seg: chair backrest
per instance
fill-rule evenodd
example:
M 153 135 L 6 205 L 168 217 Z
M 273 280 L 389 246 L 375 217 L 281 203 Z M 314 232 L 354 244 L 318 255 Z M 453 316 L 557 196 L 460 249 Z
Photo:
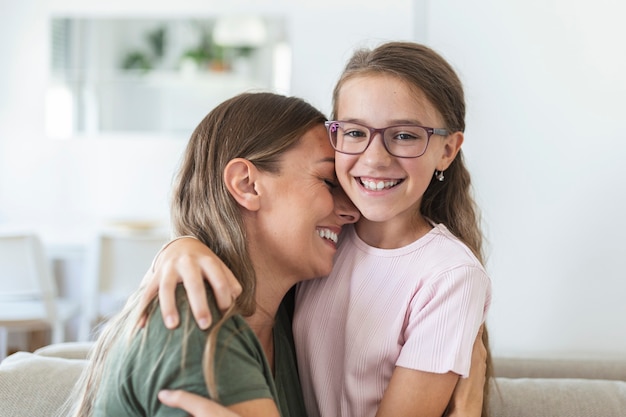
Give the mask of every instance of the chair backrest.
M 130 234 L 126 235 L 101 235 L 99 239 L 99 291 L 116 295 L 128 295 L 138 288 L 139 284 L 150 265 L 155 255 L 168 240 L 168 236 L 162 235 L 155 235 Z
M 45 254 L 42 243 L 36 234 L 25 233 L 25 234 L 0 235 L 0 299 L 5 300 L 32 299 L 52 299 L 57 295 L 57 289 L 53 277 L 51 265 Z
M 94 327 L 97 323 L 110 317 L 121 309 L 130 295 L 138 288 L 155 255 L 169 239 L 169 235 L 164 232 L 128 232 L 106 231 L 96 235 L 88 249 L 86 260 L 85 278 L 82 283 L 82 314 L 79 326 L 79 340 L 86 341 L 92 339 Z
M 97 235 L 90 249 L 87 262 L 87 280 L 84 284 L 84 308 L 92 318 L 99 313 L 106 316 L 118 310 L 125 301 L 128 296 L 136 290 L 149 267 L 155 255 L 170 238 L 166 233 L 125 233 L 108 232 Z

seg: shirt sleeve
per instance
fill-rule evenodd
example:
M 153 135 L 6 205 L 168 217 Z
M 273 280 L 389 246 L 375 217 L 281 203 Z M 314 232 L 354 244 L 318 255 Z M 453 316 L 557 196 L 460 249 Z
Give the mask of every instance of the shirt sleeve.
M 473 265 L 456 267 L 439 275 L 430 283 L 416 292 L 411 301 L 409 310 L 405 319 L 404 344 L 396 364 L 398 366 L 435 373 L 445 373 L 451 371 L 466 377 L 469 373 L 472 347 L 479 327 L 484 320 L 490 301 L 491 283 L 483 268 Z
M 210 398 L 206 385 L 202 363 L 208 332 L 198 328 L 193 320 L 187 317 L 190 313 L 181 311 L 181 325 L 173 331 L 164 328 L 158 310 L 150 320 L 148 332 L 142 348 L 137 355 L 130 387 L 126 394 L 131 397 L 136 395 L 136 400 L 141 402 L 148 415 L 161 416 L 187 416 L 184 411 L 167 407 L 158 400 L 157 394 L 162 389 L 180 389 Z M 216 343 L 214 360 L 215 378 L 218 394 L 217 401 L 224 405 L 230 405 L 241 402 L 261 398 L 272 398 L 265 371 L 264 361 L 261 347 L 253 333 L 240 316 L 235 316 L 228 319 L 219 330 Z M 219 317 L 215 310 L 213 317 Z M 186 328 L 185 322 L 191 320 Z

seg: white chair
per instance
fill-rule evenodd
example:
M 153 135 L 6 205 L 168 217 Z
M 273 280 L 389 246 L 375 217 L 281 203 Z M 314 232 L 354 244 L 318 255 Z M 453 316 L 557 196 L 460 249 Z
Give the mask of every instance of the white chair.
M 7 355 L 7 340 L 9 331 L 18 331 L 51 329 L 51 343 L 59 343 L 65 341 L 65 325 L 68 320 L 78 315 L 80 308 L 80 303 L 58 297 L 58 292 L 52 271 L 51 262 L 47 259 L 41 242 L 36 234 L 27 233 L 23 234 L 0 235 L 0 361 Z
M 98 235 L 89 249 L 86 261 L 86 279 L 84 283 L 83 310 L 79 327 L 78 337 L 79 341 L 90 341 L 95 337 L 94 331 L 99 323 L 116 313 L 122 308 L 129 295 L 138 288 L 155 255 L 170 238 L 166 233 L 138 233 L 106 232 Z

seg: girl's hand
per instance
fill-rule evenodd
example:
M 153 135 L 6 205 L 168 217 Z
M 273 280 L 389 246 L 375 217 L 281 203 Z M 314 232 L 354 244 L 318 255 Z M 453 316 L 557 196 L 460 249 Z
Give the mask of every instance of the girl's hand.
M 239 417 L 239 415 L 217 403 L 207 398 L 180 390 L 163 390 L 159 392 L 158 397 L 161 402 L 169 407 L 182 409 L 194 417 Z
M 190 237 L 175 240 L 166 245 L 157 256 L 152 269 L 145 274 L 142 283 L 144 288 L 141 305 L 146 308 L 157 293 L 165 326 L 171 329 L 177 327 L 179 320 L 175 299 L 175 289 L 178 283 L 182 282 L 186 290 L 192 312 L 200 328 L 205 329 L 209 327 L 212 319 L 205 294 L 204 279 L 211 285 L 219 308 L 224 311 L 232 304 L 233 300 L 241 294 L 242 290 L 241 286 L 230 270 L 224 264 L 210 249 L 199 240 Z M 146 319 L 145 314 L 140 320 L 139 325 L 143 328 Z
M 483 400 L 483 391 L 486 380 L 487 358 L 487 350 L 483 342 L 483 338 L 484 324 L 480 328 L 473 347 L 471 362 L 471 366 L 468 378 L 460 378 L 456 386 L 449 404 L 446 416 L 467 417 L 480 417 L 482 412 Z

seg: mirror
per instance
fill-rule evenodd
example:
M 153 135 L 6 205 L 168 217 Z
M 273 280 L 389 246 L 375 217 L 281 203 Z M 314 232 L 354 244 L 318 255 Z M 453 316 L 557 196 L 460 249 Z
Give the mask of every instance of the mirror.
M 199 122 L 215 105 L 240 92 L 258 89 L 289 94 L 291 65 L 290 51 L 286 36 L 285 23 L 282 18 L 254 16 L 229 16 L 225 17 L 194 19 L 77 18 L 58 17 L 51 20 L 50 82 L 46 98 L 46 129 L 48 136 L 60 138 L 115 134 L 119 133 L 187 137 Z

